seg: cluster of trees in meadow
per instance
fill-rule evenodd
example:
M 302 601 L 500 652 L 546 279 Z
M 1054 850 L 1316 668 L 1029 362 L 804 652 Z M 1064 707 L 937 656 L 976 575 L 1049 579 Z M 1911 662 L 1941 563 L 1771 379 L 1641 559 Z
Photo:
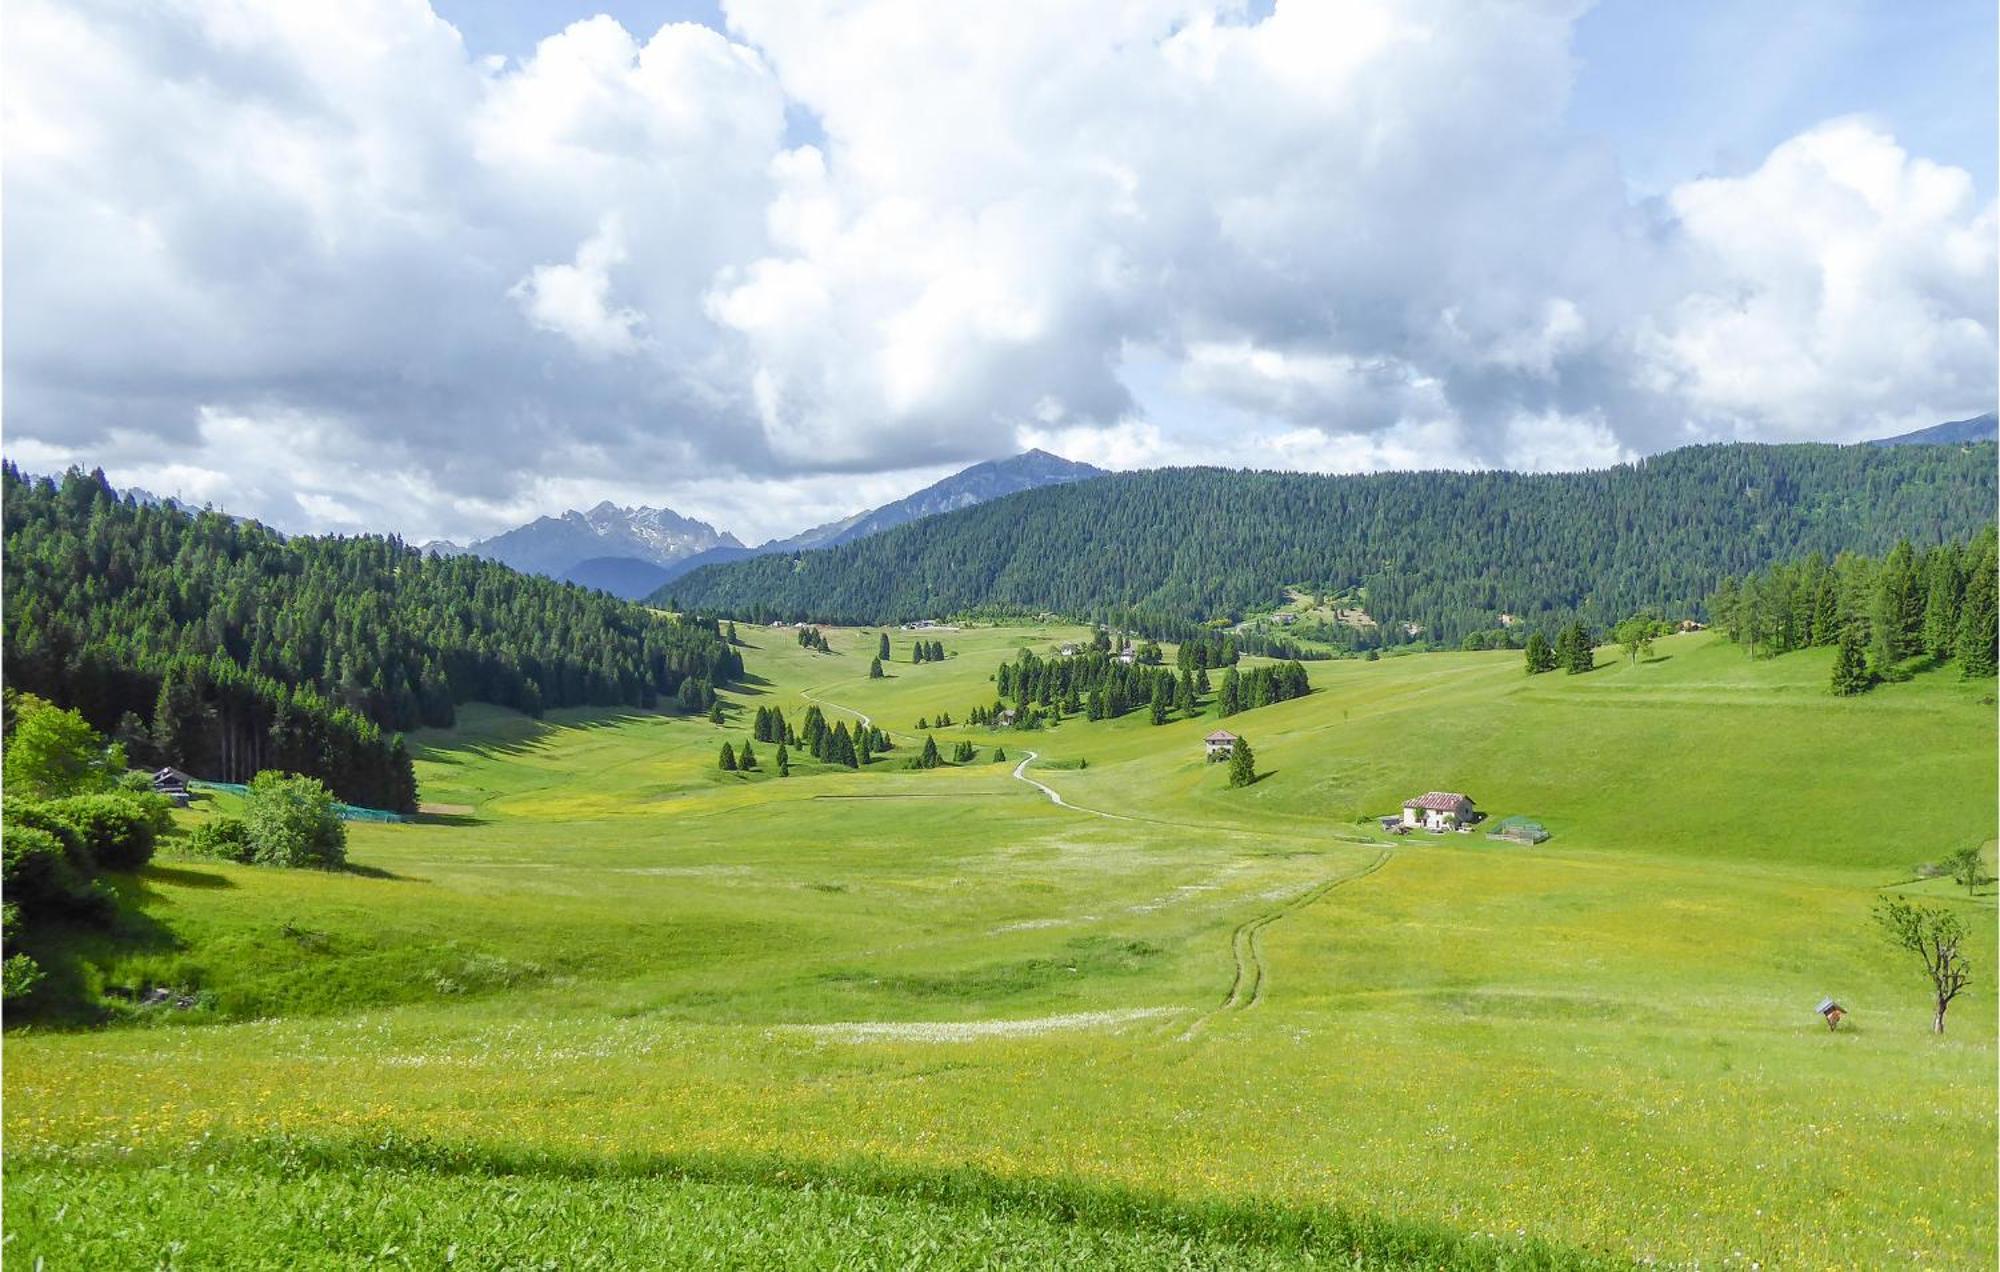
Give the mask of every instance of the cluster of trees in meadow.
M 1304 666 L 1296 661 L 1262 665 L 1246 671 L 1227 665 L 1217 690 L 1209 675 L 1210 658 L 1236 657 L 1228 640 L 1182 646 L 1176 653 L 1176 668 L 1165 667 L 1163 652 L 1154 644 L 1150 656 L 1142 646 L 1131 663 L 1110 655 L 1111 640 L 1100 630 L 1098 642 L 1068 657 L 1044 658 L 1025 648 L 1014 660 L 1002 664 L 993 675 L 998 695 L 991 706 L 975 706 L 968 717 L 972 724 L 997 725 L 1012 702 L 1013 728 L 1032 728 L 1078 714 L 1089 720 L 1113 719 L 1143 708 L 1154 725 L 1202 715 L 1212 691 L 1219 714 L 1225 716 L 1307 694 L 1311 689 Z
M 1755 658 L 1813 647 L 1837 648 L 1831 687 L 1836 694 L 1861 693 L 1876 682 L 1906 676 L 1920 659 L 1933 665 L 1955 663 L 1964 678 L 1988 677 L 1996 673 L 1996 535 L 1990 525 L 1962 542 L 1942 542 L 1921 551 L 1905 538 L 1877 558 L 1857 553 L 1813 554 L 1738 577 L 1724 577 L 1708 602 L 1716 627 Z
M 1886 552 L 1901 535 L 1963 539 L 1991 518 L 1997 492 L 1992 445 L 1875 447 L 1731 444 L 1693 447 L 1600 471 L 1548 474 L 1409 472 L 1337 476 L 1188 469 L 1135 472 L 1021 493 L 915 522 L 827 551 L 772 555 L 703 568 L 674 583 L 675 590 L 706 610 L 868 625 L 945 613 L 1145 614 L 1138 628 L 1172 638 L 1164 619 L 1194 624 L 1261 611 L 1294 585 L 1319 593 L 1363 596 L 1382 643 L 1456 644 L 1468 633 L 1493 630 L 1502 612 L 1534 629 L 1554 630 L 1576 618 L 1597 629 L 1644 610 L 1698 617 L 1718 581 L 1814 552 Z
M 391 537 L 290 537 L 215 513 L 120 498 L 98 473 L 30 480 L 9 464 L 0 473 L 4 518 L 6 612 L 0 649 L 9 683 L 79 710 L 91 724 L 124 742 L 134 762 L 175 765 L 203 777 L 240 781 L 268 767 L 315 775 L 352 803 L 407 811 L 415 805 L 415 782 L 396 731 L 452 724 L 458 703 L 488 701 L 533 713 L 560 706 L 652 706 L 669 697 L 697 710 L 712 701 L 712 685 L 740 677 L 743 663 L 712 620 L 667 618 L 598 592 L 522 574 L 481 558 L 426 555 Z
M 781 776 L 789 772 L 790 750 L 802 748 L 816 760 L 856 769 L 871 762 L 873 758 L 893 749 L 893 742 L 882 728 L 858 724 L 850 731 L 845 720 L 829 725 L 818 705 L 808 705 L 796 729 L 778 707 L 759 707 L 752 719 L 752 739 L 777 746 Z M 735 763 L 735 770 L 754 769 L 756 764 L 743 762 L 751 753 L 747 742 Z M 721 767 L 731 769 L 731 763 L 725 760 Z

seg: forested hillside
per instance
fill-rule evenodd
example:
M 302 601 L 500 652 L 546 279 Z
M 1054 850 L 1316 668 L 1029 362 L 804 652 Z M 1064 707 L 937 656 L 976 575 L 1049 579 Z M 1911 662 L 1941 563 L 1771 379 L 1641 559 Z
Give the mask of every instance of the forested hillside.
M 740 675 L 742 662 L 710 623 L 683 623 L 585 589 L 524 575 L 480 558 L 427 556 L 391 537 L 285 538 L 257 524 L 119 498 L 97 474 L 29 481 L 10 465 L 4 469 L 4 670 L 9 685 L 79 709 L 94 725 L 118 736 L 136 762 L 172 763 L 202 777 L 240 779 L 266 766 L 313 774 L 353 802 L 400 809 L 414 804 L 414 781 L 395 729 L 452 723 L 455 704 L 479 699 L 530 711 L 567 705 L 650 706 L 665 694 L 703 703 L 713 683 Z
M 1602 624 L 1647 607 L 1698 615 L 1719 579 L 1813 552 L 1884 551 L 1903 535 L 1922 545 L 1969 536 L 1991 517 L 1995 499 L 1995 448 L 1729 444 L 1688 448 L 1608 470 L 1551 474 L 1403 472 L 1342 476 L 1190 469 L 1136 472 L 1018 494 L 823 552 L 776 556 L 703 568 L 670 585 L 685 605 L 748 617 L 870 623 L 900 621 L 955 612 L 1052 612 L 1170 625 L 1240 614 L 1276 603 L 1286 585 L 1359 594 L 1386 639 L 1458 640 L 1509 613 L 1541 627 L 1576 617 Z

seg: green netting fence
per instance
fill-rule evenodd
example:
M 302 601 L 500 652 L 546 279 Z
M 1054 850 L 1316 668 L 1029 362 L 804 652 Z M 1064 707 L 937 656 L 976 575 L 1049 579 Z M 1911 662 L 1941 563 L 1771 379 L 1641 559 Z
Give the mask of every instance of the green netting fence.
M 337 814 L 342 820 L 399 823 L 410 820 L 408 815 L 386 810 L 363 807 L 336 801 L 334 807 Z M 248 786 L 244 784 L 203 780 L 195 780 L 189 783 L 190 789 L 228 793 L 242 796 L 248 794 Z

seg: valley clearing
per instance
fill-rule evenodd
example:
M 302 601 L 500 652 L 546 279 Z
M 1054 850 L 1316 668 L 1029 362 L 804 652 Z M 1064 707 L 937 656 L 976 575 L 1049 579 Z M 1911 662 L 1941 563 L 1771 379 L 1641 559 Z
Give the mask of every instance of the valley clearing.
M 1831 648 L 1757 661 L 1707 633 L 1662 639 L 1651 659 L 1528 678 L 1515 651 L 1310 663 L 1311 694 L 1228 718 L 1254 746 L 1259 781 L 1234 790 L 1201 743 L 1217 720 L 1070 722 L 1045 730 L 915 726 L 993 703 L 993 670 L 1024 645 L 1046 656 L 1083 629 L 988 626 L 939 633 L 949 658 L 915 665 L 899 630 L 885 678 L 867 676 L 880 631 L 828 630 L 829 653 L 799 648 L 790 629 L 745 629 L 748 684 L 724 693 L 725 723 L 666 713 L 464 709 L 459 728 L 412 738 L 427 813 L 410 825 L 354 824 L 348 873 L 233 867 L 164 851 L 130 885 L 147 925 L 78 942 L 73 973 L 113 986 L 185 985 L 204 1005 L 101 1029 L 18 1029 L 7 1038 L 5 1253 L 23 1268 L 166 1266 L 1023 1266 L 1990 1266 L 1995 1240 L 1994 898 L 1914 871 L 1991 838 L 1996 795 L 1993 686 L 1937 671 L 1848 700 L 1826 694 Z M 1922 973 L 1868 919 L 1885 888 L 1963 912 L 1975 980 L 1935 1037 Z M 888 730 L 897 749 L 858 773 L 756 743 L 756 772 L 719 772 L 718 743 L 743 744 L 759 706 L 799 721 L 807 705 Z M 1554 832 L 1534 847 L 1468 834 L 1385 835 L 1375 819 L 1425 791 L 1468 792 L 1493 819 L 1524 813 Z M 909 771 L 926 737 L 977 747 L 971 763 Z M 1834 1031 L 1813 1010 L 1828 994 L 1853 1013 Z

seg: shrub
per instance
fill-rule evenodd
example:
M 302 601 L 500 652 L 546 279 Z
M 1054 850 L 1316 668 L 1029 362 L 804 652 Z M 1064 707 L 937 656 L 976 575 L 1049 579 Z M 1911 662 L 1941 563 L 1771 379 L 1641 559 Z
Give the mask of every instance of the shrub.
M 162 797 L 120 793 L 74 796 L 44 806 L 73 826 L 100 870 L 135 871 L 147 863 L 153 855 L 166 802 Z
M 242 863 L 249 863 L 254 860 L 255 854 L 246 825 L 239 817 L 220 816 L 196 826 L 186 841 L 186 850 L 194 854 Z
M 0 819 L 9 833 L 16 828 L 30 828 L 52 835 L 60 845 L 70 867 L 79 877 L 87 878 L 96 874 L 97 864 L 90 851 L 87 838 L 71 817 L 65 815 L 56 803 L 36 801 L 10 796 L 0 802 Z
M 345 863 L 346 831 L 335 810 L 333 796 L 319 779 L 267 770 L 258 774 L 250 784 L 243 819 L 256 863 L 292 867 L 334 868 Z
M 57 833 L 36 825 L 16 823 L 6 826 L 0 837 L 0 886 L 24 919 L 58 912 L 84 917 L 101 917 L 107 912 L 108 896 L 95 887 L 88 871 L 78 868 L 68 846 Z
M 0 1000 L 11 1001 L 24 997 L 43 979 L 45 975 L 33 959 L 24 954 L 11 954 L 0 963 Z

